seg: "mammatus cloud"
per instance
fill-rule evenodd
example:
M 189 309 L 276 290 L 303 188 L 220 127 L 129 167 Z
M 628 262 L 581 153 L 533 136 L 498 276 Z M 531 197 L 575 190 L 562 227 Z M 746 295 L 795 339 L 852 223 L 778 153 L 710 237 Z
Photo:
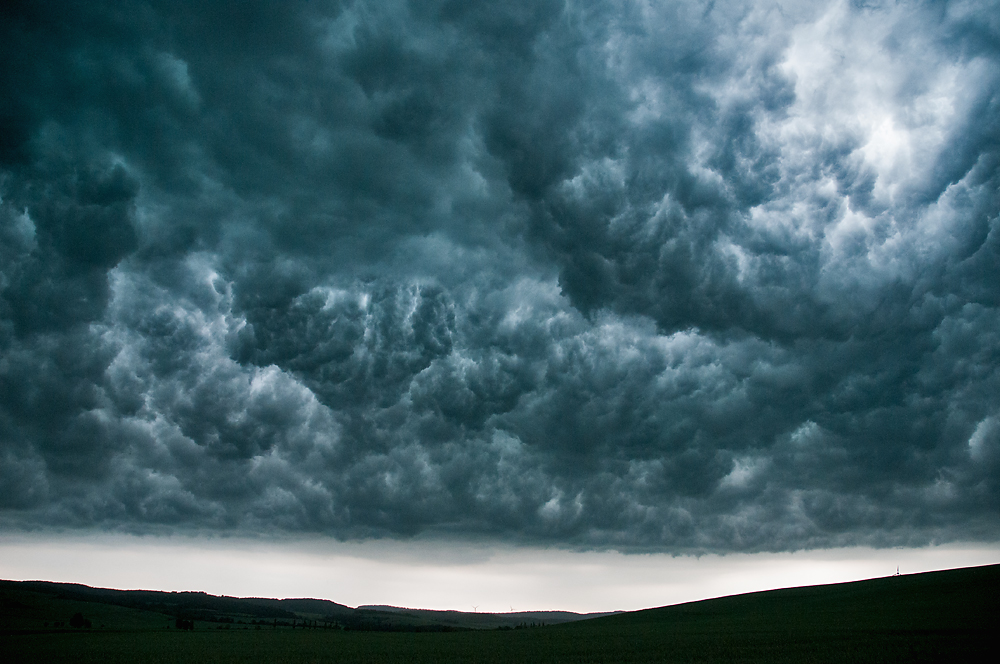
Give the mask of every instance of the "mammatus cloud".
M 15 5 L 4 10 L 0 28 L 0 515 L 5 529 L 92 528 L 138 531 L 311 532 L 341 538 L 452 535 L 626 550 L 748 551 L 997 538 L 1000 457 L 1000 8 L 994 3 L 519 3 L 137 3 Z

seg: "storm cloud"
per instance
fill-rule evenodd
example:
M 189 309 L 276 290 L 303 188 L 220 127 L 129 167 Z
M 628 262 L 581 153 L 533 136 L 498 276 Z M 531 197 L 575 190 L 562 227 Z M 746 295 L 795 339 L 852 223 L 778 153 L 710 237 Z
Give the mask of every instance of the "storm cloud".
M 578 548 L 688 552 L 776 551 L 851 545 L 896 546 L 1000 537 L 1000 6 L 993 2 L 400 2 L 163 2 L 7 3 L 0 17 L 0 524 L 9 530 L 89 529 L 137 532 L 318 533 L 337 538 L 471 537 Z

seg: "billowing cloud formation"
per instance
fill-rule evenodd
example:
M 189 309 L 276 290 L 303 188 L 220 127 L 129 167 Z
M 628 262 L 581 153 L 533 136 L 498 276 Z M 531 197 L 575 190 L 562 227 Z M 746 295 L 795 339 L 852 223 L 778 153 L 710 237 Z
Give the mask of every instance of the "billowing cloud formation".
M 626 550 L 743 551 L 997 538 L 1000 526 L 1000 9 L 995 3 L 647 3 L 629 2 L 27 3 L 4 8 L 0 38 L 0 513 L 4 527 L 249 532 L 318 532 L 341 538 L 438 534 Z

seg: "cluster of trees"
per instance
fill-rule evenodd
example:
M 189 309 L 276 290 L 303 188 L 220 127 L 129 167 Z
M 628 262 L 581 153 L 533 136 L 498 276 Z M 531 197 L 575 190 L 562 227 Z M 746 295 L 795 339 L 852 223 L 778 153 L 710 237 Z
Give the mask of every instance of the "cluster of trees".
M 194 621 L 190 619 L 186 619 L 178 617 L 175 622 L 175 628 L 183 630 L 194 630 Z
M 91 621 L 83 616 L 81 612 L 77 612 L 70 618 L 69 623 L 70 626 L 76 628 L 89 628 L 92 626 Z
M 539 623 L 531 622 L 530 624 L 526 622 L 522 622 L 514 626 L 510 626 L 506 625 L 497 627 L 498 630 L 508 630 L 525 629 L 539 627 L 546 625 L 544 622 Z
M 289 621 L 274 619 L 263 619 L 259 620 L 253 619 L 245 622 L 228 616 L 212 616 L 204 619 L 211 622 L 222 623 L 225 625 L 249 625 L 259 629 L 263 626 L 275 628 L 282 627 L 303 628 L 309 626 L 316 628 L 324 626 L 325 622 L 321 625 L 319 621 L 295 620 Z M 216 628 L 222 629 L 224 625 L 220 625 Z

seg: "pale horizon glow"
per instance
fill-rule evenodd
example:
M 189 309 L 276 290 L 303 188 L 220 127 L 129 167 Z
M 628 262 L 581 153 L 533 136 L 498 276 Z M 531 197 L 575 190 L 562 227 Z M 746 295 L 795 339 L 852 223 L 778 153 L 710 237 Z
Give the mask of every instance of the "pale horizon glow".
M 549 610 L 588 612 L 640 609 L 776 588 L 835 583 L 892 575 L 897 571 L 907 574 L 1000 562 L 1000 544 L 969 543 L 905 549 L 846 548 L 783 553 L 682 556 L 585 552 L 466 543 L 423 541 L 377 541 L 341 543 L 319 539 L 272 542 L 222 538 L 154 537 L 108 534 L 86 536 L 7 534 L 0 541 L 0 577 L 12 580 L 46 580 L 112 588 L 188 591 L 243 597 L 315 597 L 349 605 L 386 605 L 427 609 L 494 612 Z

